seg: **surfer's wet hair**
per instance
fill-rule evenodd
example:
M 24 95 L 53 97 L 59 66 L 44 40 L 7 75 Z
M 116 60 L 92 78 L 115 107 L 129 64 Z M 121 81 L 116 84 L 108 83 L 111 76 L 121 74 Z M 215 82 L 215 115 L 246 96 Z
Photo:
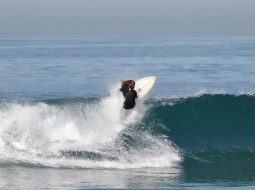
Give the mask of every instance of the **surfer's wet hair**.
M 127 88 L 129 84 L 129 80 L 120 81 L 122 82 L 122 87 L 126 87 Z
M 135 85 L 135 81 L 133 80 L 125 80 L 120 82 L 122 82 L 122 88 L 125 87 L 127 88 L 134 89 Z
M 128 86 L 129 88 L 133 90 L 135 86 L 135 81 L 133 80 L 131 80 Z

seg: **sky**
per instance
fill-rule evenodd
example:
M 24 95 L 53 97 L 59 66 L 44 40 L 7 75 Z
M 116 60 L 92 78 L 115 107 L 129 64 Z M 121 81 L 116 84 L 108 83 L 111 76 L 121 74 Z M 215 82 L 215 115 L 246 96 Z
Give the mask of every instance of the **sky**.
M 188 36 L 255 36 L 255 0 L 0 0 L 0 37 L 81 37 L 101 35 L 153 35 Z

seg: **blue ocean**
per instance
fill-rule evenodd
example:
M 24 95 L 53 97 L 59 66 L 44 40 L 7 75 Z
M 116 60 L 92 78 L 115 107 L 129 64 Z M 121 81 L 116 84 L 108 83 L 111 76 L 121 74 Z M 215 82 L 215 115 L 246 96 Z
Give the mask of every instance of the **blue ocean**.
M 205 189 L 255 189 L 255 37 L 197 37 L 137 36 L 101 37 L 95 37 L 64 39 L 0 39 L 0 189 Z M 121 80 L 130 79 L 136 80 L 148 76 L 157 76 L 157 82 L 146 98 L 137 100 L 136 107 L 129 111 L 122 109 L 124 98 L 119 90 Z

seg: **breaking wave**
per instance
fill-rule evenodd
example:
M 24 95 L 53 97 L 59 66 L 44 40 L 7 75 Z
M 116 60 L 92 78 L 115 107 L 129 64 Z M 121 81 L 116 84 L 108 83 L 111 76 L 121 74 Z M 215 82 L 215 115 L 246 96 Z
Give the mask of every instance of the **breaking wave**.
M 138 101 L 136 108 L 128 112 L 122 108 L 123 98 L 118 89 L 113 87 L 108 97 L 102 98 L 90 98 L 62 99 L 39 101 L 16 101 L 0 100 L 0 165 L 4 166 L 8 164 L 27 165 L 41 167 L 87 168 L 116 168 L 120 169 L 131 168 L 154 167 L 172 167 L 181 160 L 178 149 L 163 135 L 155 135 L 148 128 L 144 127 L 143 119 L 146 118 L 150 108 L 143 103 Z

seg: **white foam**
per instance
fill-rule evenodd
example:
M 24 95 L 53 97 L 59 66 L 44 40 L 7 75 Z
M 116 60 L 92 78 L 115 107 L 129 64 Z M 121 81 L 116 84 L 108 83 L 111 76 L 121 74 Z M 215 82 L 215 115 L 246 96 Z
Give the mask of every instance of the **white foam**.
M 171 166 L 175 163 L 180 161 L 180 157 L 177 150 L 171 146 L 170 142 L 164 139 L 156 137 L 144 130 L 144 133 L 138 132 L 134 126 L 142 120 L 148 108 L 142 102 L 138 103 L 134 109 L 127 111 L 122 108 L 124 98 L 118 89 L 117 85 L 111 88 L 109 96 L 93 103 L 84 103 L 68 105 L 51 105 L 44 103 L 9 103 L 7 107 L 0 110 L 0 163 L 22 163 L 52 167 L 109 168 L 118 168 L 122 169 L 129 168 L 154 167 L 164 167 Z M 101 154 L 107 156 L 101 160 L 76 157 L 67 157 L 62 153 L 70 151 L 91 152 Z M 125 147 L 125 141 L 121 136 L 122 132 L 135 139 L 138 144 L 127 149 Z M 115 157 L 115 159 L 108 159 L 107 157 Z M 140 142 L 147 145 L 139 145 Z

